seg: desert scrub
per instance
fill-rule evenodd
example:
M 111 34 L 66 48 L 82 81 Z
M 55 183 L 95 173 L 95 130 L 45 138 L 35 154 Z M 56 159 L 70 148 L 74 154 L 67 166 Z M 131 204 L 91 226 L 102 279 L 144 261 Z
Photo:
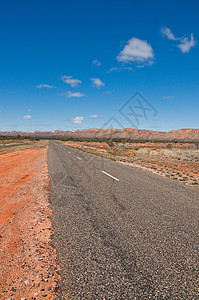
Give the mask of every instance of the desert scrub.
M 173 148 L 172 147 L 172 144 L 168 143 L 166 147 L 169 149 Z
M 194 185 L 198 185 L 198 182 L 196 181 L 194 181 L 190 184 Z

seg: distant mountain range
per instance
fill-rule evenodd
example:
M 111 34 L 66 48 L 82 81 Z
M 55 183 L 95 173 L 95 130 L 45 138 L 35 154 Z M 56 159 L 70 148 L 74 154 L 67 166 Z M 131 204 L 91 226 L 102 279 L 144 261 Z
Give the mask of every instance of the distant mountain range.
M 111 128 L 107 129 L 99 129 L 93 128 L 95 129 L 88 129 L 72 131 L 61 131 L 57 130 L 53 132 L 49 131 L 37 131 L 33 132 L 7 131 L 0 131 L 0 136 L 15 136 L 19 135 L 23 137 L 30 137 L 53 138 L 78 138 L 99 139 L 129 139 L 133 140 L 158 141 L 188 141 L 186 142 L 195 141 L 199 141 L 199 129 L 185 129 L 173 130 L 168 132 L 164 132 L 145 130 L 141 130 L 132 128 L 118 129 Z

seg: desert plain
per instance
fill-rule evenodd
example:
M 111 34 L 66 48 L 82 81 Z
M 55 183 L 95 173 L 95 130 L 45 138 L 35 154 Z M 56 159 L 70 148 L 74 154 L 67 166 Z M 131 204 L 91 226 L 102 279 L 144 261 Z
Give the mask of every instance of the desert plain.
M 58 274 L 59 270 L 56 260 L 56 250 L 51 243 L 51 239 L 53 232 L 51 217 L 52 213 L 49 201 L 49 195 L 50 183 L 48 171 L 47 156 L 48 144 L 48 140 L 33 140 L 23 139 L 19 140 L 11 139 L 1 139 L 0 144 L 0 225 L 1 230 L 0 237 L 0 257 L 1 269 L 0 280 L 1 284 L 0 299 L 55 299 L 57 290 L 57 283 L 60 278 Z M 197 190 L 199 186 L 199 148 L 197 143 L 163 142 L 141 142 L 87 141 L 65 141 L 62 139 L 61 143 L 77 149 L 82 150 L 85 156 L 89 153 L 130 166 L 133 168 L 139 168 L 147 172 L 153 172 L 165 177 L 169 180 L 179 181 L 181 185 L 188 185 Z

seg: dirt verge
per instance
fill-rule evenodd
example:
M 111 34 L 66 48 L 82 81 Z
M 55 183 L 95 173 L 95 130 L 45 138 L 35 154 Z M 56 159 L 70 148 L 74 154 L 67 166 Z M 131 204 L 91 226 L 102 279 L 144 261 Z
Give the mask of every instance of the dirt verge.
M 0 276 L 0 299 L 42 299 L 43 297 L 47 299 L 54 299 L 56 294 L 56 283 L 59 279 L 57 273 L 58 267 L 55 262 L 56 258 L 56 253 L 54 248 L 50 245 L 51 237 L 53 231 L 50 219 L 51 211 L 48 203 L 49 191 L 49 182 L 47 162 L 47 148 L 42 148 L 38 149 L 28 149 L 0 155 L 0 158 L 0 236 L 0 263 L 1 267 Z

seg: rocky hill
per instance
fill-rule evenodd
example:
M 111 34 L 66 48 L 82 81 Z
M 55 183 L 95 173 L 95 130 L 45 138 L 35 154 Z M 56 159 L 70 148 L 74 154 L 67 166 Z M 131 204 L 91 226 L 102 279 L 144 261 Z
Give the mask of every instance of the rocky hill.
M 19 135 L 23 137 L 27 137 L 56 138 L 77 138 L 100 139 L 126 139 L 139 140 L 152 141 L 150 140 L 157 141 L 183 141 L 187 142 L 194 141 L 199 141 L 199 129 L 185 129 L 173 130 L 168 132 L 164 132 L 145 130 L 140 130 L 132 128 L 118 129 L 111 128 L 107 129 L 99 129 L 95 128 L 93 129 L 88 129 L 72 131 L 61 131 L 57 130 L 53 132 L 49 131 L 22 132 L 18 131 L 0 131 L 0 136 L 15 136 Z

